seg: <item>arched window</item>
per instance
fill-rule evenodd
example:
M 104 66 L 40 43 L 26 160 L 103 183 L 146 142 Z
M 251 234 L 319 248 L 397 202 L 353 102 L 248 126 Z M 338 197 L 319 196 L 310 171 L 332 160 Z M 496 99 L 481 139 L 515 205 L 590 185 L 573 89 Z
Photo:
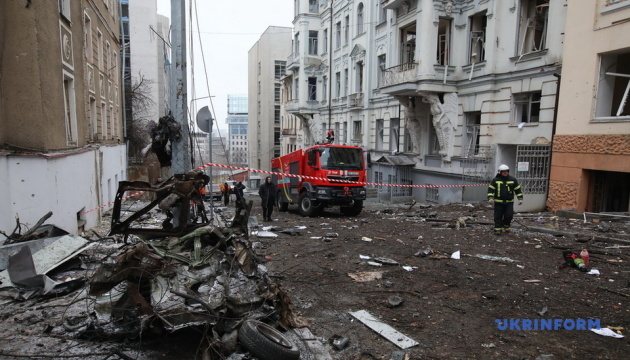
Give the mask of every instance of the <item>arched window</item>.
M 364 31 L 364 7 L 363 3 L 358 4 L 357 15 L 357 34 L 362 34 Z

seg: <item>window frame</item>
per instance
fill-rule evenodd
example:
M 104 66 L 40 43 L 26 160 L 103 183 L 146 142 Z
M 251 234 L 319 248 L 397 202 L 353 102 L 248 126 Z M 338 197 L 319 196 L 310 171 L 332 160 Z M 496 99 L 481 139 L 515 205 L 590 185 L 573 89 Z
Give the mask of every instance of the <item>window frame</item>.
M 532 91 L 530 92 L 512 93 L 512 125 L 518 125 L 522 123 L 532 125 L 540 123 L 540 117 L 542 98 L 542 91 Z M 523 121 L 524 114 L 523 109 L 527 109 L 526 116 L 527 121 Z M 533 112 L 537 112 L 533 121 Z

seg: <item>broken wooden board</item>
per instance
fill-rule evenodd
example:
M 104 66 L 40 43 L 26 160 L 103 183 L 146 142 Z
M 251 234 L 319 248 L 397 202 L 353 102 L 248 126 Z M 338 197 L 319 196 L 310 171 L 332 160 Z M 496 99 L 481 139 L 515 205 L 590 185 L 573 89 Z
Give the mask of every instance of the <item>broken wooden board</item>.
M 406 349 L 419 344 L 418 342 L 408 337 L 386 324 L 385 324 L 377 319 L 365 310 L 348 313 L 357 319 L 376 332 L 402 349 Z

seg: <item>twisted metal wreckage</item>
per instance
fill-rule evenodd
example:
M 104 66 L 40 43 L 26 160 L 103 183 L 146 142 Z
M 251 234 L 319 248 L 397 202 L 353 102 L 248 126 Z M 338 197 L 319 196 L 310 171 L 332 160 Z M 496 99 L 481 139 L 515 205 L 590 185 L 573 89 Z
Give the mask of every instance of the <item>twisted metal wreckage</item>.
M 270 280 L 266 268 L 258 258 L 249 239 L 249 215 L 252 203 L 237 202 L 236 213 L 228 227 L 213 226 L 213 214 L 208 218 L 200 191 L 210 179 L 201 172 L 193 171 L 186 174 L 175 175 L 157 189 L 145 182 L 120 182 L 112 215 L 110 235 L 123 235 L 125 244 L 118 252 L 101 260 L 100 266 L 89 280 L 88 295 L 95 299 L 86 313 L 91 315 L 87 320 L 85 315 L 64 319 L 64 328 L 82 338 L 96 340 L 121 340 L 168 333 L 191 327 L 205 327 L 207 331 L 200 331 L 200 343 L 206 340 L 219 355 L 248 351 L 259 359 L 299 359 L 300 351 L 297 346 L 270 324 L 279 324 L 286 328 L 298 328 L 306 326 L 305 321 L 294 314 L 288 294 Z M 131 191 L 154 192 L 157 196 L 148 205 L 135 212 L 122 211 L 123 195 Z M 161 229 L 136 226 L 138 221 L 157 205 L 168 215 Z

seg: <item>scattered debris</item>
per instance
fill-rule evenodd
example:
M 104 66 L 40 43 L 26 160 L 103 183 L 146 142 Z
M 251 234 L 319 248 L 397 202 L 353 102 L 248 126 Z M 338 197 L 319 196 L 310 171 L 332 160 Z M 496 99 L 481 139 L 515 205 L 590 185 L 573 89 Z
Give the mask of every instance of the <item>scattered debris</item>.
M 334 348 L 339 351 L 344 349 L 348 344 L 349 343 L 349 339 L 335 334 L 329 340 L 329 342 L 333 347 Z
M 549 309 L 545 306 L 544 306 L 541 311 L 537 312 L 540 316 L 544 316 L 544 315 L 548 310 Z
M 506 257 L 493 256 L 481 254 L 477 254 L 473 256 L 479 258 L 486 260 L 495 261 L 518 262 L 518 260 L 516 260 Z
M 349 273 L 348 276 L 352 278 L 354 281 L 359 282 L 368 282 L 382 279 L 383 273 L 384 272 L 359 272 L 355 273 Z
M 396 261 L 392 259 L 383 257 L 374 257 L 373 260 L 379 263 L 386 265 L 398 265 L 400 264 Z
M 459 259 L 461 258 L 461 254 L 459 250 L 451 254 L 451 258 L 454 259 Z
M 599 335 L 616 338 L 624 338 L 624 335 L 619 334 L 612 330 L 608 328 L 602 328 L 598 329 L 592 328 L 594 329 L 589 329 L 593 332 Z
M 365 310 L 362 310 L 354 312 L 350 312 L 351 315 L 379 334 L 402 349 L 406 349 L 419 344 L 418 342 L 406 336 L 388 325 L 381 322 Z
M 401 297 L 397 296 L 393 295 L 395 296 L 391 296 L 387 299 L 388 307 L 392 308 L 400 306 L 404 301 Z

